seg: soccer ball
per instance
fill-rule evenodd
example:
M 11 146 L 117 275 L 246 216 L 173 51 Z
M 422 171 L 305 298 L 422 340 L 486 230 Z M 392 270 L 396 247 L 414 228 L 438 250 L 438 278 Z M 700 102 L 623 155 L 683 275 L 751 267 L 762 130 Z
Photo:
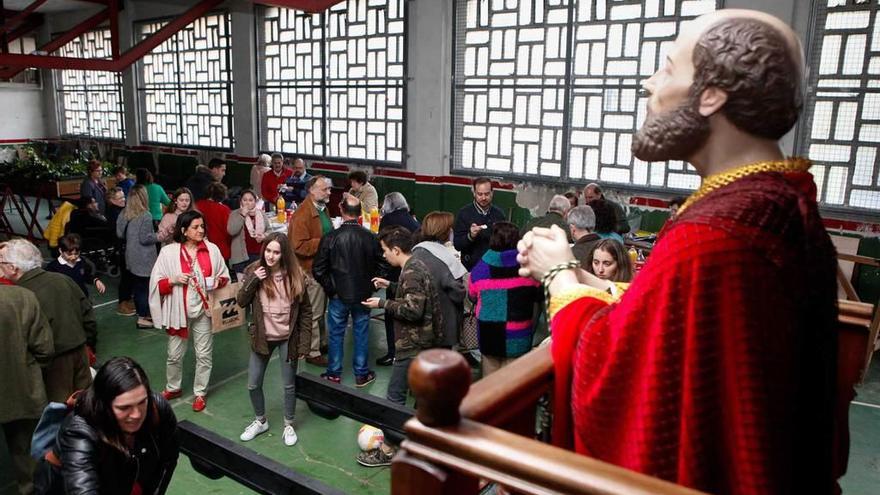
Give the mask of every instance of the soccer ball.
M 358 445 L 362 451 L 369 451 L 378 448 L 384 441 L 384 434 L 382 430 L 370 425 L 364 424 L 359 430 L 357 439 Z

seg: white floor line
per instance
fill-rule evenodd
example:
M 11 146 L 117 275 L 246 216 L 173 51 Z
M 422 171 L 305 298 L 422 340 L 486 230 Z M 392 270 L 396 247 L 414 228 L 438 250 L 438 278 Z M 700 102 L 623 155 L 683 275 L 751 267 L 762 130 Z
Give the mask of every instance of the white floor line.
M 100 304 L 94 305 L 93 304 L 93 308 L 99 308 L 113 304 L 117 303 L 117 301 L 108 301 Z
M 868 403 L 866 403 L 858 401 L 852 401 L 851 403 L 855 405 L 857 405 L 878 409 L 880 409 L 880 405 Z

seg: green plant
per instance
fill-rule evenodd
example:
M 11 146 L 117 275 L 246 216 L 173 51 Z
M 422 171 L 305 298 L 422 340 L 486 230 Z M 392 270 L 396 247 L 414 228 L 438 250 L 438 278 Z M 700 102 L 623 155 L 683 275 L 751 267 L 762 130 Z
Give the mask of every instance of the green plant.
M 57 181 L 68 177 L 85 176 L 88 162 L 92 157 L 92 153 L 88 151 L 79 152 L 77 156 L 62 156 L 59 161 L 55 162 L 43 156 L 34 145 L 29 144 L 18 147 L 19 151 L 12 159 L 0 164 L 0 181 L 10 182 L 25 181 Z M 109 173 L 112 164 L 108 162 L 102 162 L 105 173 Z

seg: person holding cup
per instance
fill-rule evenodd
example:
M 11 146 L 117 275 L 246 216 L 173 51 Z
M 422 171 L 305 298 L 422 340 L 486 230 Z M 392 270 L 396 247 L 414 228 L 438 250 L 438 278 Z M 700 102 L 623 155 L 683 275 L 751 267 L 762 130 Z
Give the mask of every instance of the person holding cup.
M 174 242 L 162 248 L 150 276 L 150 308 L 156 328 L 164 328 L 169 336 L 166 374 L 167 384 L 162 394 L 168 401 L 181 396 L 182 364 L 191 330 L 197 359 L 193 390 L 195 397 L 192 407 L 194 411 L 201 412 L 206 406 L 206 393 L 212 367 L 213 336 L 211 326 L 209 297 L 211 292 L 226 285 L 230 279 L 228 269 L 218 247 L 206 239 L 204 218 L 200 212 L 194 210 L 180 214 L 175 227 Z

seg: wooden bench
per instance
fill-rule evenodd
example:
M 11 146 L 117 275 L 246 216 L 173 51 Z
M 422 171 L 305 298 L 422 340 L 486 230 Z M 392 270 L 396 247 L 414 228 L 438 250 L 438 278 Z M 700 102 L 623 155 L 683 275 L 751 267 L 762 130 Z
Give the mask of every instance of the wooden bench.
M 437 349 L 421 353 L 410 367 L 410 384 L 418 403 L 417 416 L 404 424 L 407 436 L 392 464 L 392 491 L 393 495 L 474 494 L 479 492 L 482 480 L 495 482 L 517 492 L 531 494 L 563 493 L 585 495 L 649 494 L 692 495 L 700 492 L 561 449 L 534 439 L 537 400 L 552 389 L 553 367 L 548 347 L 539 347 L 505 367 L 503 373 L 497 373 L 471 384 L 471 371 L 459 353 Z M 845 472 L 849 446 L 847 415 L 850 401 L 855 397 L 854 386 L 861 376 L 873 310 L 871 305 L 841 300 L 839 322 L 839 355 L 836 446 L 836 471 L 840 476 Z

